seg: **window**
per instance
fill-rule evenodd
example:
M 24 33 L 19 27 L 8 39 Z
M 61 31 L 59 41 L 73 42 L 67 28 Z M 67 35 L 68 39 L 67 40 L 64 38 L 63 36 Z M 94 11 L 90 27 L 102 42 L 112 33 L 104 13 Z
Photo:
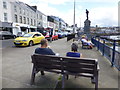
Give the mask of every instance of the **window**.
M 33 25 L 33 20 L 31 18 L 31 25 Z
M 27 9 L 27 16 L 29 16 L 29 11 Z
M 26 15 L 26 10 L 24 10 L 24 15 Z
M 20 23 L 22 23 L 22 16 L 20 16 Z
M 37 20 L 39 16 L 37 13 Z
M 17 12 L 17 8 L 18 7 L 14 6 L 14 11 Z
M 18 13 L 22 14 L 22 10 L 23 9 L 19 8 L 20 12 Z
M 32 11 L 31 13 L 31 18 L 32 16 Z
M 4 13 L 4 20 L 6 23 L 7 19 L 7 13 Z
M 27 21 L 29 25 L 29 18 L 27 18 Z
M 36 26 L 36 20 L 34 20 L 34 26 Z
M 7 4 L 4 0 L 3 3 L 3 8 L 7 9 Z
M 42 20 L 42 15 L 40 15 L 40 19 Z
M 26 17 L 24 17 L 24 24 L 26 24 Z
M 16 13 L 15 16 L 15 22 L 18 22 L 18 19 Z
M 23 8 L 23 13 L 25 16 L 25 10 Z

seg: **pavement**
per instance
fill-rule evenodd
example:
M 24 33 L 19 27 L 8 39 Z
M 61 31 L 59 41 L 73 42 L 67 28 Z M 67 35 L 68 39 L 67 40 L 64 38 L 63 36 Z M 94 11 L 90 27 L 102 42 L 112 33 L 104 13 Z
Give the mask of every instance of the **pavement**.
M 2 75 L 0 75 L 0 81 L 2 78 L 2 88 L 55 88 L 57 83 L 58 83 L 58 79 L 60 75 L 53 73 L 45 72 L 45 76 L 41 76 L 39 72 L 36 76 L 35 83 L 35 85 L 30 85 L 30 82 L 32 70 L 31 56 L 34 52 L 35 48 L 39 47 L 41 45 L 34 45 L 36 46 L 28 47 L 17 47 L 7 48 L 2 50 Z M 98 59 L 99 67 L 100 65 L 99 78 L 99 88 L 118 88 L 120 83 L 118 83 L 118 71 L 115 67 L 111 67 L 109 60 L 108 60 L 103 56 L 101 54 L 95 47 L 92 49 L 83 49 L 81 48 L 81 44 L 79 44 L 79 52 L 83 54 L 82 58 L 91 58 Z M 94 84 L 92 84 L 90 79 L 88 78 L 80 77 L 74 78 L 74 76 L 70 76 L 69 80 L 66 80 L 65 84 L 65 88 L 84 88 L 88 89 L 90 88 L 94 88 Z M 67 40 L 65 37 L 64 39 L 60 39 L 52 42 L 53 43 L 49 43 L 50 47 L 54 50 L 53 51 L 60 54 L 60 56 L 65 56 L 66 54 L 66 52 L 70 51 L 70 46 L 72 42 L 72 40 L 67 42 Z

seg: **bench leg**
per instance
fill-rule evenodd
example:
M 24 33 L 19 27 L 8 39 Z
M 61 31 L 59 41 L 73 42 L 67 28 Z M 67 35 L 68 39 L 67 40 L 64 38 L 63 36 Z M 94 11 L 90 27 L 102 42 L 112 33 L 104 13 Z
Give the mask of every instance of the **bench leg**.
M 31 85 L 33 85 L 35 80 L 35 73 L 36 75 L 35 70 L 33 66 L 33 68 L 31 78 Z
M 91 77 L 91 81 L 94 85 L 95 83 L 95 78 L 93 77 Z
M 41 71 L 41 75 L 45 75 L 44 71 Z
M 96 80 L 95 85 L 95 90 L 98 90 L 98 71 L 97 74 L 95 77 L 95 82 Z
M 69 79 L 69 75 L 66 75 L 66 79 L 68 80 Z
M 62 78 L 62 89 L 64 89 L 65 85 L 65 75 L 63 75 Z

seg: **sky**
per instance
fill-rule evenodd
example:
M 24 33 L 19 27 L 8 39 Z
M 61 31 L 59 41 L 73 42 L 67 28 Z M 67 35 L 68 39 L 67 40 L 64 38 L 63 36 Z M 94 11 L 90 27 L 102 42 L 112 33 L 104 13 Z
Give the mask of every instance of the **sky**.
M 76 4 L 75 2 L 75 23 L 79 26 L 77 27 L 82 27 L 84 26 L 84 22 L 86 19 L 86 8 L 89 12 L 89 19 L 91 22 L 91 26 L 97 26 L 95 25 L 102 26 L 118 26 L 118 4 L 119 0 L 75 0 Z M 33 6 L 31 5 L 36 5 L 38 9 L 38 10 L 47 15 L 51 15 L 60 17 L 61 18 L 67 23 L 70 25 L 73 25 L 74 7 L 74 0 L 18 0 Z

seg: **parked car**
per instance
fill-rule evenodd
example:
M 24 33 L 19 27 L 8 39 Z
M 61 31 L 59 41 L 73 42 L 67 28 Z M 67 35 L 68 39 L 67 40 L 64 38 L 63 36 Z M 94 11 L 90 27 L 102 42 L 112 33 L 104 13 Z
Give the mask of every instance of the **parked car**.
M 52 40 L 57 40 L 58 38 L 58 34 L 55 32 L 52 36 Z M 48 32 L 45 37 L 47 40 L 50 40 L 50 37 Z
M 22 36 L 22 32 L 18 32 L 17 35 L 17 37 L 21 37 Z
M 55 32 L 52 37 L 52 40 L 57 40 L 58 38 L 58 34 Z
M 41 40 L 45 38 L 41 33 L 37 32 L 31 32 L 26 34 L 25 34 L 21 37 L 17 37 L 14 41 L 15 46 L 33 46 L 33 45 L 41 42 Z
M 58 34 L 58 38 L 62 38 L 66 36 L 65 35 L 62 31 L 59 31 Z
M 63 33 L 66 38 L 68 34 L 68 32 L 64 31 Z
M 12 37 L 12 39 L 16 38 L 16 35 L 13 35 L 11 32 L 7 31 L 0 31 L 0 39 L 2 40 L 7 39 L 11 39 Z

